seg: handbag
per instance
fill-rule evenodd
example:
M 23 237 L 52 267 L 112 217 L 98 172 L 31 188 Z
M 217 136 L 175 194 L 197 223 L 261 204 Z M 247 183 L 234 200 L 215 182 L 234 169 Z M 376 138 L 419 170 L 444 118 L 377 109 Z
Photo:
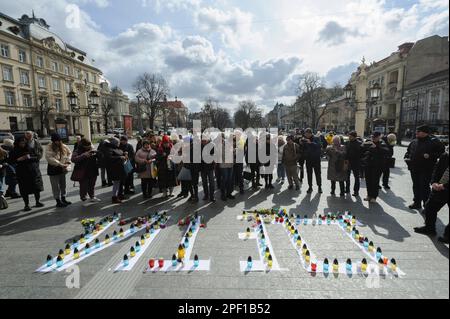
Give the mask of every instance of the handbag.
M 76 165 L 73 172 L 72 171 L 71 180 L 73 181 L 77 181 L 79 182 L 83 180 L 86 172 L 86 168 L 82 167 Z
M 130 160 L 127 160 L 124 164 L 124 170 L 126 175 L 129 175 L 133 170 L 133 165 L 132 165 Z
M 1 196 L 0 194 L 0 210 L 3 210 L 8 208 L 9 206 L 7 201 L 2 194 Z
M 191 181 L 192 179 L 192 175 L 190 170 L 184 167 L 183 166 L 178 175 L 177 179 L 180 181 Z
M 389 163 L 387 163 L 389 168 L 395 168 L 395 163 L 396 159 L 393 157 L 391 158 L 390 158 L 386 161 Z

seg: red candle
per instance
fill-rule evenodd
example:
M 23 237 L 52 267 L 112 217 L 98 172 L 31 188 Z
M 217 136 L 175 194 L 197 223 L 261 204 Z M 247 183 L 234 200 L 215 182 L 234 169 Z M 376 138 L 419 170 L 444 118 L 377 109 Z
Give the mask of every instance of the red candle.
M 276 224 L 277 223 L 279 222 L 279 217 L 275 217 Z
M 154 259 L 150 259 L 149 262 L 149 266 L 151 270 L 153 268 L 155 264 L 155 260 Z
M 279 219 L 280 223 L 283 223 L 284 222 L 284 218 L 282 217 Z
M 159 259 L 158 264 L 159 268 L 163 268 L 164 264 L 164 259 Z
M 385 266 L 386 265 L 388 264 L 388 258 L 386 257 L 385 256 L 383 261 Z
M 312 263 L 311 266 L 311 270 L 314 272 L 316 272 L 317 268 L 317 264 L 316 263 Z

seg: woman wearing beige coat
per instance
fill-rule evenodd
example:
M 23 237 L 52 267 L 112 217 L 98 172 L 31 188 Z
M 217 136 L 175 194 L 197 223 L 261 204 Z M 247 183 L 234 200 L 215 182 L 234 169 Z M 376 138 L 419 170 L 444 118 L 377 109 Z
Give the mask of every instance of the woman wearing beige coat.
M 46 149 L 45 157 L 48 163 L 47 169 L 47 173 L 50 179 L 53 195 L 56 202 L 56 207 L 66 207 L 72 203 L 66 200 L 66 175 L 71 169 L 71 151 L 66 145 L 62 143 L 61 138 L 58 134 L 52 134 L 51 139 L 52 143 L 49 144 Z
M 144 140 L 142 144 L 142 148 L 138 150 L 135 156 L 135 161 L 138 169 L 138 176 L 141 180 L 141 184 L 142 192 L 144 199 L 152 198 L 152 190 L 156 184 L 156 180 L 152 173 L 152 164 L 156 157 L 156 151 L 151 148 L 150 141 Z

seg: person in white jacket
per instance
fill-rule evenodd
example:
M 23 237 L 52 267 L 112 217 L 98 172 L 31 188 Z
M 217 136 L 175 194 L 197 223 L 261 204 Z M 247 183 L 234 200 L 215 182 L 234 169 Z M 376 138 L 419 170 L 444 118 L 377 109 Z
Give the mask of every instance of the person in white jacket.
M 66 175 L 71 169 L 71 151 L 66 145 L 62 143 L 60 135 L 55 133 L 51 137 L 52 143 L 49 144 L 46 149 L 45 157 L 48 163 L 47 169 L 47 173 L 49 176 L 54 198 L 56 201 L 56 207 L 66 207 L 72 203 L 66 200 Z

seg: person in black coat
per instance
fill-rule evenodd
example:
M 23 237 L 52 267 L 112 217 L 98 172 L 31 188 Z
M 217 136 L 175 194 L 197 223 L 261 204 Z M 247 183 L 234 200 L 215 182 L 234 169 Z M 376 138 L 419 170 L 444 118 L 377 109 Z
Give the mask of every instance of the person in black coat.
M 201 173 L 204 195 L 203 201 L 210 200 L 211 202 L 215 202 L 215 187 L 214 178 L 215 162 L 205 161 L 203 153 L 205 147 L 212 148 L 209 152 L 210 157 L 213 158 L 215 154 L 215 144 L 211 142 L 211 139 L 207 137 L 202 137 L 202 154 Z
M 39 167 L 39 162 L 41 154 L 36 153 L 36 148 L 31 148 L 24 136 L 15 140 L 14 148 L 10 154 L 11 162 L 16 164 L 16 176 L 18 181 L 20 193 L 25 204 L 24 211 L 30 211 L 29 202 L 29 194 L 34 194 L 36 203 L 36 207 L 42 207 L 45 205 L 40 202 L 40 194 L 44 189 L 42 177 Z
M 80 184 L 79 194 L 82 201 L 86 201 L 88 194 L 91 202 L 96 202 L 101 201 L 95 197 L 95 186 L 98 174 L 98 151 L 94 151 L 91 141 L 83 137 L 78 144 L 78 148 L 74 150 L 71 161 L 75 163 L 74 170 L 72 176 L 78 176 L 77 180 Z
M 348 170 L 348 176 L 346 186 L 346 193 L 350 193 L 350 181 L 352 172 L 355 180 L 353 190 L 353 196 L 358 197 L 360 188 L 360 172 L 361 164 L 362 150 L 363 150 L 361 141 L 357 137 L 357 131 L 353 131 L 348 134 L 350 140 L 346 144 L 346 159 L 349 163 Z
M 102 183 L 102 187 L 108 186 L 112 186 L 113 184 L 111 179 L 107 173 L 106 166 L 106 162 L 104 156 L 104 151 L 105 145 L 109 143 L 109 139 L 104 139 L 106 140 L 101 140 L 97 148 L 98 160 L 98 165 L 100 169 L 100 174 Z
M 386 136 L 383 136 L 383 140 L 387 146 L 389 151 L 386 157 L 385 164 L 382 174 L 382 184 L 385 189 L 388 190 L 390 189 L 389 183 L 390 173 L 391 164 L 394 159 L 393 157 L 394 153 L 394 147 L 396 144 L 396 135 L 392 133 Z M 379 188 L 381 189 L 381 185 Z
M 363 200 L 375 203 L 379 193 L 379 182 L 381 177 L 382 171 L 384 167 L 386 158 L 389 151 L 387 146 L 381 138 L 381 132 L 374 132 L 371 140 L 366 141 L 363 145 L 363 165 L 365 169 L 365 174 L 367 193 L 367 197 Z
M 411 209 L 420 209 L 425 201 L 429 198 L 430 192 L 430 182 L 434 166 L 442 153 L 444 152 L 444 145 L 436 138 L 430 135 L 431 129 L 425 125 L 417 128 L 416 139 L 411 142 L 405 155 L 405 160 L 410 171 L 413 184 L 413 190 L 414 196 L 413 203 L 408 207 Z
M 244 147 L 245 161 L 250 166 L 252 178 L 252 187 L 254 190 L 263 185 L 260 182 L 260 170 L 261 164 L 259 160 L 258 152 L 259 144 L 258 137 L 252 135 L 248 136 L 248 137 Z
M 126 195 L 134 194 L 134 168 L 122 181 L 119 190 L 119 197 L 123 197 L 124 193 Z M 133 167 L 135 167 L 135 154 L 133 146 L 129 143 L 128 144 L 128 140 L 127 136 L 123 135 L 120 139 L 119 149 L 123 151 L 124 155 L 126 155 L 130 161 Z
M 119 140 L 116 138 L 111 138 L 109 143 L 105 144 L 105 147 L 103 151 L 103 155 L 105 159 L 106 165 L 106 169 L 109 176 L 113 182 L 112 197 L 112 203 L 122 203 L 122 200 L 125 199 L 124 196 L 119 197 L 119 190 L 121 181 L 125 178 L 124 162 L 125 162 L 127 158 L 124 154 L 122 150 L 119 149 Z
M 322 145 L 319 138 L 315 137 L 313 134 L 312 129 L 309 128 L 305 130 L 305 138 L 301 141 L 304 148 L 305 161 L 307 173 L 308 183 L 309 187 L 307 191 L 309 194 L 313 192 L 313 185 L 312 178 L 313 170 L 315 175 L 316 181 L 318 188 L 318 193 L 322 193 L 321 167 L 321 163 Z
M 432 190 L 429 198 L 425 205 L 423 213 L 426 217 L 425 222 L 425 226 L 413 228 L 417 234 L 418 233 L 428 235 L 436 235 L 436 230 L 435 226 L 437 218 L 437 214 L 444 205 L 449 205 L 449 155 L 446 151 L 440 158 L 434 169 L 431 182 L 432 182 Z M 447 225 L 445 229 L 444 236 L 439 238 L 439 241 L 448 244 L 449 242 L 449 225 Z

